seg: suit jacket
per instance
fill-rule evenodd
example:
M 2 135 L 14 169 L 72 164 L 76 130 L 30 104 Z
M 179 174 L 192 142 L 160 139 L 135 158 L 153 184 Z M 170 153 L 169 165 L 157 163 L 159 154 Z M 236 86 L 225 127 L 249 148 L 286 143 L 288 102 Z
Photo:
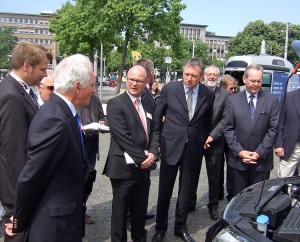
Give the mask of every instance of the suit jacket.
M 214 91 L 214 99 L 212 117 L 211 125 L 211 129 L 209 135 L 214 139 L 209 148 L 205 150 L 204 154 L 224 154 L 224 149 L 226 144 L 223 132 L 224 114 L 227 99 L 230 93 L 224 90 L 219 87 L 216 87 Z
M 143 125 L 135 106 L 126 91 L 120 95 L 108 101 L 107 108 L 107 116 L 110 127 L 111 138 L 109 152 L 103 173 L 107 175 L 109 178 L 118 179 L 134 179 L 140 176 L 149 175 L 149 171 L 140 169 L 140 164 L 146 159 L 145 150 L 148 150 L 156 156 L 157 154 L 157 149 L 148 147 L 151 142 L 150 139 L 147 145 L 147 137 L 143 127 Z M 153 114 L 147 102 L 141 101 L 145 112 L 147 121 L 148 137 L 151 137 L 152 129 L 152 118 Z M 128 153 L 135 163 L 136 164 L 127 164 L 125 159 L 124 152 Z
M 149 111 L 152 113 L 154 113 L 154 112 L 156 105 L 155 99 L 153 97 L 150 90 L 146 87 L 145 88 L 145 89 L 141 96 L 141 98 L 142 102 L 148 106 L 149 107 Z
M 38 109 L 30 96 L 18 82 L 9 74 L 0 84 L 0 160 L 0 200 L 5 203 L 13 204 L 15 199 L 16 185 L 18 177 L 26 162 L 27 133 L 31 122 Z
M 224 134 L 230 150 L 229 155 L 229 165 L 238 170 L 245 171 L 251 166 L 258 172 L 269 171 L 273 168 L 273 147 L 275 143 L 276 133 L 279 121 L 279 103 L 277 97 L 271 94 L 260 91 L 258 94 L 255 113 L 254 123 L 252 125 L 250 114 L 249 106 L 246 93 L 245 91 L 231 95 L 228 97 L 225 115 L 224 126 Z M 261 156 L 256 165 L 249 165 L 242 162 L 242 160 L 238 155 L 242 150 L 255 151 Z
M 284 148 L 284 155 L 283 159 L 288 161 L 291 155 L 294 150 L 297 140 L 299 143 L 300 131 L 300 89 L 294 91 L 287 93 L 286 99 L 283 108 L 282 113 L 280 117 L 280 121 L 278 131 L 278 135 L 276 143 L 275 148 L 281 147 Z
M 57 95 L 53 94 L 50 99 L 41 108 L 34 118 L 29 128 L 28 141 L 28 153 L 27 162 L 19 177 L 17 185 L 17 194 L 14 212 L 14 226 L 13 231 L 16 232 L 27 230 L 25 241 L 35 242 L 42 241 L 82 241 L 84 225 L 83 217 L 85 212 L 83 208 L 84 198 L 84 184 L 88 176 L 88 164 L 77 124 L 73 115 L 67 104 Z
M 157 102 L 155 110 L 154 121 L 155 126 L 153 135 L 154 145 L 160 141 L 161 162 L 164 162 L 170 165 L 175 165 L 179 160 L 186 145 L 187 148 L 188 162 L 190 167 L 197 167 L 200 163 L 203 152 L 203 145 L 209 133 L 211 125 L 211 117 L 213 98 L 213 92 L 208 88 L 201 84 L 199 87 L 198 97 L 193 118 L 189 121 L 188 111 L 185 93 L 182 80 L 165 85 Z M 161 121 L 165 115 L 164 123 Z

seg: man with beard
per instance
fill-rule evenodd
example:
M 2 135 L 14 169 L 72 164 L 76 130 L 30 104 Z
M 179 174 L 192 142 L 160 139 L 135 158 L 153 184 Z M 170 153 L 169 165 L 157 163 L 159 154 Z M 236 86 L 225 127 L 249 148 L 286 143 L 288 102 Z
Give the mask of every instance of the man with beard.
M 212 125 L 208 136 L 204 146 L 204 157 L 205 157 L 207 173 L 209 189 L 209 200 L 208 207 L 211 220 L 217 220 L 219 217 L 219 213 L 218 209 L 219 205 L 219 192 L 220 180 L 222 168 L 222 161 L 224 156 L 225 142 L 223 131 L 223 113 L 229 93 L 217 86 L 220 72 L 218 66 L 210 65 L 204 70 L 205 85 L 214 91 L 214 99 L 212 117 Z M 193 187 L 192 194 L 189 206 L 189 210 L 191 211 L 195 210 L 197 199 L 197 190 L 201 167 L 201 165 L 197 171 L 197 176 L 194 183 Z

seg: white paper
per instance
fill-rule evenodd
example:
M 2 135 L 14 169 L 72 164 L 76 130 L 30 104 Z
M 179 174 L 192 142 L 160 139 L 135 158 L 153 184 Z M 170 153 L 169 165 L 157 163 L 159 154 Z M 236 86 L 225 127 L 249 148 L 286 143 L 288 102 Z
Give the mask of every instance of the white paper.
M 110 130 L 108 126 L 95 122 L 84 126 L 82 126 L 84 130 L 85 129 L 95 130 L 102 131 L 108 131 Z
M 127 164 L 135 164 L 133 165 L 137 166 L 135 162 L 133 160 L 129 155 L 127 152 L 124 152 L 125 159 Z

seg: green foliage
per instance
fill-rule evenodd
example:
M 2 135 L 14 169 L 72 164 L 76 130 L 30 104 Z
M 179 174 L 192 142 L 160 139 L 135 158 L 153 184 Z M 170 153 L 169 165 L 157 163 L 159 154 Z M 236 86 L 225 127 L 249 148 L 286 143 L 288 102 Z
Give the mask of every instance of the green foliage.
M 55 39 L 59 42 L 61 54 L 71 54 L 78 53 L 88 54 L 92 60 L 95 49 L 99 50 L 100 43 L 104 45 L 106 51 L 110 52 L 112 45 L 120 46 L 120 36 L 123 36 L 122 49 L 122 53 L 120 63 L 120 72 L 122 72 L 125 66 L 128 46 L 136 47 L 139 40 L 155 41 L 155 40 L 167 45 L 174 46 L 180 37 L 179 30 L 179 26 L 182 19 L 180 15 L 181 10 L 185 8 L 185 5 L 181 3 L 181 0 L 143 0 L 139 1 L 131 0 L 76 0 L 74 5 L 68 2 L 58 11 L 58 18 L 51 20 L 50 31 L 55 32 Z
M 266 44 L 267 54 L 283 57 L 285 48 L 285 37 L 286 23 L 278 22 L 273 22 L 269 24 L 265 24 L 262 20 L 258 20 L 254 22 L 251 22 L 245 27 L 243 31 L 238 33 L 236 37 L 232 38 L 229 43 L 229 53 L 227 54 L 227 58 L 231 56 L 239 55 L 256 54 L 260 54 L 262 41 L 265 40 Z M 295 54 L 292 48 L 290 47 L 293 40 L 300 39 L 300 25 L 292 25 L 291 23 L 289 30 L 289 39 L 288 60 L 295 64 L 300 60 Z
M 10 67 L 10 60 L 9 56 L 11 53 L 16 44 L 18 39 L 13 35 L 12 28 L 4 28 L 2 31 L 0 28 L 0 68 L 5 69 L 11 68 Z

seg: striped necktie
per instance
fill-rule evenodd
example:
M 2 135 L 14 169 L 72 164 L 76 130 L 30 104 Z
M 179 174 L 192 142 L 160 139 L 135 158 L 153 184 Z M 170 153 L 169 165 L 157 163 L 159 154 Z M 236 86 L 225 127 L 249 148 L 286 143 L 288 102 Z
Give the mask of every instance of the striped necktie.
M 250 96 L 249 106 L 250 112 L 251 121 L 253 124 L 254 120 L 255 114 L 255 110 L 254 101 L 253 100 L 255 96 L 252 94 Z
M 39 109 L 40 107 L 40 105 L 38 103 L 38 98 L 32 90 L 26 83 L 22 82 L 20 82 L 23 86 L 26 91 L 29 89 L 29 94 L 31 97 L 33 101 L 36 105 Z

